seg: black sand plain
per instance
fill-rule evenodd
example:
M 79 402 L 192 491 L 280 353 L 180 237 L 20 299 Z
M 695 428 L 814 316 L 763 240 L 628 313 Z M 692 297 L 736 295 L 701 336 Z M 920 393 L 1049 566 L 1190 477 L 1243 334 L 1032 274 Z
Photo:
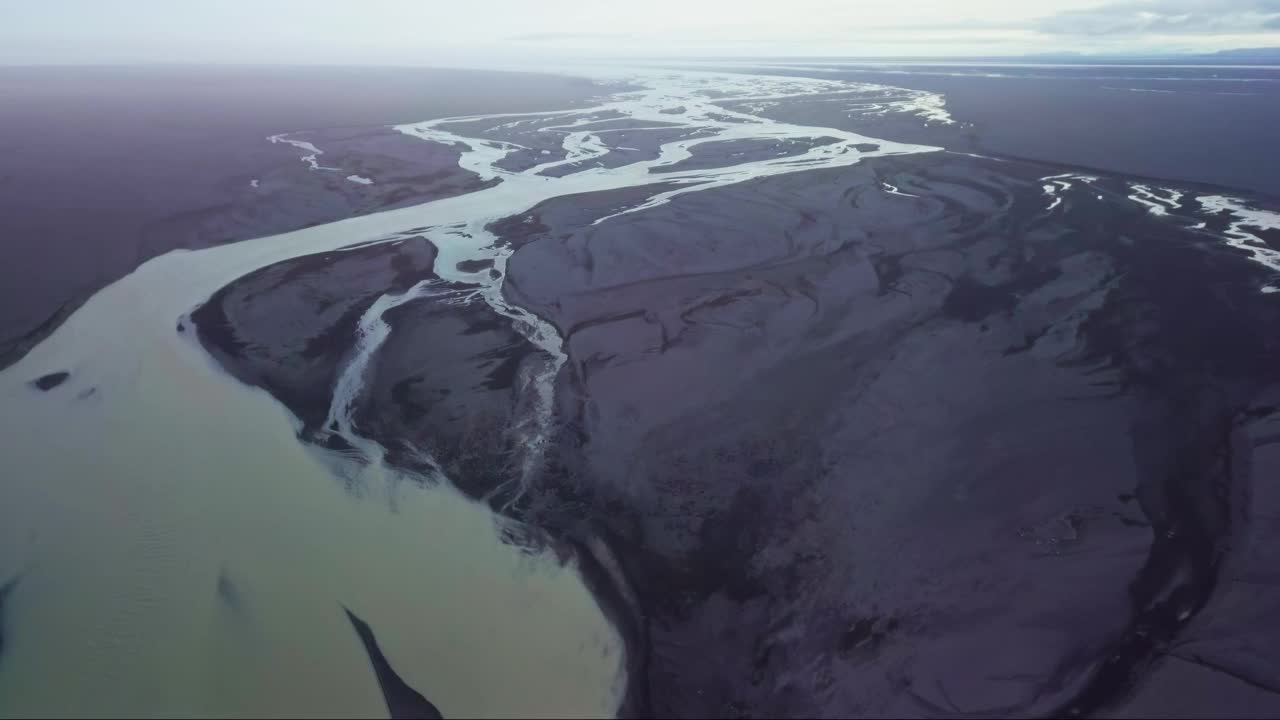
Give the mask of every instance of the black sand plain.
M 579 552 L 594 590 L 628 640 L 630 679 L 625 715 L 677 717 L 821 716 L 1110 715 L 1280 712 L 1277 688 L 1268 562 L 1276 551 L 1274 477 L 1280 346 L 1268 329 L 1280 321 L 1280 303 L 1258 291 L 1267 273 L 1212 233 L 1190 228 L 1200 217 L 1188 206 L 1184 220 L 1159 219 L 1129 200 L 1124 177 L 1070 190 L 1054 212 L 1040 181 L 1061 166 L 940 154 L 870 160 L 849 169 L 803 172 L 687 195 L 654 209 L 591 225 L 620 205 L 610 192 L 557 199 L 496 227 L 515 248 L 504 287 L 508 298 L 552 321 L 565 339 L 570 360 L 559 379 L 556 451 L 538 486 L 507 510 Z M 513 472 L 519 365 L 537 353 L 479 301 L 461 311 L 423 298 L 397 308 L 357 425 L 412 469 L 412 446 L 428 449 L 464 491 L 506 508 L 501 485 Z M 274 300 L 252 276 L 228 292 L 255 296 L 260 322 L 232 329 L 266 366 L 290 367 L 297 355 L 267 333 Z M 319 377 L 295 392 L 327 402 L 331 384 Z M 340 337 L 354 326 L 350 317 L 314 332 Z M 320 285 L 273 291 L 307 297 Z M 890 194 L 886 182 L 918 198 Z
M 1280 712 L 1280 603 L 1274 570 L 1280 547 L 1279 443 L 1280 296 L 1259 293 L 1268 273 L 1216 235 L 1224 222 L 1184 203 L 1162 219 L 1127 199 L 1129 178 L 1150 173 L 1156 146 L 1141 144 L 1092 185 L 1075 185 L 1052 210 L 1041 178 L 1071 170 L 1061 164 L 944 153 L 870 160 L 846 169 L 800 172 L 682 196 L 662 207 L 591 224 L 645 193 L 599 193 L 553 200 L 494 228 L 514 249 L 504 287 L 507 298 L 555 324 L 570 357 L 558 380 L 554 452 L 532 491 L 514 498 L 500 489 L 513 472 L 520 372 L 538 353 L 479 300 L 461 307 L 424 298 L 397 307 L 355 420 L 360 431 L 388 448 L 391 460 L 414 470 L 415 448 L 428 450 L 460 488 L 529 523 L 548 542 L 577 552 L 592 588 L 627 640 L 629 681 L 624 715 L 669 717 L 958 716 L 1273 716 Z M 380 293 L 435 276 L 436 251 L 424 237 L 299 259 L 262 269 L 226 287 L 193 317 L 205 346 L 237 377 L 269 390 L 304 421 L 303 439 L 326 443 L 321 423 L 360 312 Z M 772 108 L 889 139 L 947 138 L 908 119 L 829 118 L 816 105 Z M 387 668 L 388 707 L 430 707 Z M 1239 136 L 1234 164 L 1247 167 L 1254 138 Z M 1196 194 L 1214 180 L 1207 177 L 1165 183 Z M 375 665 L 377 642 L 351 618 Z M 1065 155 L 1051 133 L 1037 147 Z

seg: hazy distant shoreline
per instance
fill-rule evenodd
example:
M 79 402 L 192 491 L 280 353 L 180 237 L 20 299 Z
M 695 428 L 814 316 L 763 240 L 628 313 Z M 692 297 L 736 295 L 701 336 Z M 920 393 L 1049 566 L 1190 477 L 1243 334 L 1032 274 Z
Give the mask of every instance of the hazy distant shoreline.
M 1038 64 L 1028 59 L 1006 58 L 1007 65 L 945 60 L 840 64 L 837 60 L 756 65 L 746 60 L 733 64 L 740 71 L 889 85 L 942 94 L 956 126 L 905 124 L 894 118 L 852 120 L 852 127 L 875 137 L 940 145 L 952 149 L 1180 182 L 1211 185 L 1280 199 L 1280 167 L 1269 150 L 1280 145 L 1280 68 L 1263 66 L 1213 67 L 1202 65 L 1108 65 L 1082 60 L 1064 64 Z M 817 123 L 851 125 L 834 107 L 820 116 L 808 109 Z

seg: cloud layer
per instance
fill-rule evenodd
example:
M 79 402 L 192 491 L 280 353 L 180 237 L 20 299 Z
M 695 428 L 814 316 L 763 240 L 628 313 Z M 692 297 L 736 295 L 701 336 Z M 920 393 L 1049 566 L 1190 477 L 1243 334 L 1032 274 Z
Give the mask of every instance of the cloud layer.
M 1199 35 L 1228 34 L 1233 35 L 1259 33 L 1280 28 L 1280 0 L 1126 0 L 1093 8 L 1067 11 L 1050 16 L 1035 24 L 1034 29 L 1047 34 L 1088 35 Z
M 112 0 L 48 0 L 21 2 L 0 0 L 0 64 L 162 62 L 196 63 L 513 65 L 594 57 L 746 56 L 959 56 L 1036 54 L 1072 51 L 1112 54 L 1135 53 L 1204 52 L 1241 47 L 1280 47 L 1280 0 L 1054 0 L 1050 3 L 1007 0 L 646 0 L 640 3 L 611 3 L 595 0 L 491 0 L 464 2 L 445 0 L 364 0 L 360 3 L 308 0 Z

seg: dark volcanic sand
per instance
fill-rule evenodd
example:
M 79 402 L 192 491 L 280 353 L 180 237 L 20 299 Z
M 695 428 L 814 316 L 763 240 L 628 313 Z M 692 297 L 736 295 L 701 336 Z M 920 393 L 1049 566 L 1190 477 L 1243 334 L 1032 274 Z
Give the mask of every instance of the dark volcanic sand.
M 513 452 L 512 423 L 517 408 L 514 389 L 522 364 L 532 351 L 507 318 L 496 315 L 482 300 L 444 303 L 436 296 L 410 300 L 383 315 L 392 331 L 374 359 L 365 394 L 353 417 L 362 435 L 384 439 L 390 461 L 422 473 L 432 467 L 418 462 L 414 448 L 426 449 L 462 490 L 478 498 L 488 494 L 514 471 L 502 458 Z M 360 318 L 382 293 L 402 293 L 420 281 L 434 279 L 435 246 L 423 237 L 350 250 L 303 257 L 272 265 L 247 275 L 217 293 L 192 315 L 200 338 L 213 355 L 242 382 L 267 389 L 301 420 L 303 438 L 324 444 L 345 442 L 324 432 L 336 380 L 349 362 Z M 438 290 L 466 289 L 440 282 Z
M 961 125 L 924 127 L 920 119 L 894 114 L 881 118 L 848 118 L 837 104 L 784 104 L 763 114 L 796 122 L 850 128 L 874 137 L 944 146 L 949 149 L 1023 158 L 1161 179 L 1210 184 L 1280 197 L 1280 164 L 1274 161 L 1274 149 L 1280 146 L 1280 68 L 1104 67 L 1083 65 L 1066 68 L 1042 67 L 903 66 L 831 68 L 833 73 L 799 69 L 750 69 L 756 72 L 881 84 L 943 93 L 948 111 Z
M 693 147 L 689 158 L 653 171 L 658 173 L 677 172 L 714 167 L 724 167 L 768 158 L 801 155 L 814 147 L 835 142 L 832 138 L 817 138 L 812 141 L 806 142 L 790 140 L 781 142 L 769 139 L 750 139 L 707 142 Z
M 475 189 L 475 176 L 457 168 L 455 151 L 385 130 L 382 126 L 461 114 L 552 109 L 573 106 L 596 91 L 588 80 L 541 75 L 422 69 L 244 67 L 0 68 L 0 235 L 6 243 L 6 262 L 0 274 L 0 367 L 11 363 L 93 292 L 155 255 L 177 247 L 193 248 L 265 235 Z M 299 159 L 303 152 L 289 145 L 266 142 L 268 135 L 298 132 L 325 152 L 320 164 L 343 168 L 341 172 L 311 172 Z M 374 185 L 360 185 L 344 179 L 351 173 L 374 179 Z
M 5 646 L 5 634 L 6 630 L 5 619 L 5 605 L 8 598 L 11 593 L 17 585 L 20 578 L 16 577 L 10 579 L 2 585 L 0 585 L 0 661 L 2 663 Z
M 570 360 L 562 381 L 560 471 L 524 510 L 539 523 L 569 536 L 600 534 L 612 541 L 644 609 L 648 645 L 631 693 L 660 716 L 1095 714 L 1104 708 L 1139 716 L 1159 708 L 1189 674 L 1199 686 L 1195 700 L 1223 713 L 1280 711 L 1278 695 L 1263 694 L 1280 668 L 1271 640 L 1248 636 L 1256 618 L 1280 599 L 1256 587 L 1275 545 L 1269 519 L 1280 509 L 1263 487 L 1276 471 L 1274 414 L 1280 345 L 1265 329 L 1280 320 L 1276 299 L 1256 293 L 1258 268 L 1212 241 L 1153 219 L 1106 185 L 1108 200 L 1073 195 L 1062 214 L 1047 215 L 1038 179 L 1054 168 L 937 155 L 872 161 L 849 170 L 797 174 L 681 197 L 666 206 L 594 227 L 557 225 L 547 219 L 572 216 L 543 207 L 544 237 L 526 237 L 510 263 L 510 297 L 553 320 L 566 337 Z M 885 194 L 881 180 L 926 196 L 917 200 Z
M 243 382 L 266 389 L 287 406 L 303 422 L 303 434 L 310 437 L 320 430 L 329 410 L 333 389 L 353 346 L 360 317 L 381 294 L 404 292 L 420 281 L 434 278 L 435 246 L 424 238 L 417 237 L 406 240 L 297 258 L 257 270 L 222 289 L 191 315 L 200 338 L 211 353 Z
M 957 121 L 954 127 L 933 123 L 926 127 L 921 119 L 898 113 L 850 119 L 842 104 L 790 102 L 765 111 L 765 115 L 795 122 L 856 129 L 870 136 L 946 147 L 952 150 L 1027 159 L 1174 181 L 1206 183 L 1280 197 L 1280 165 L 1271 158 L 1280 140 L 1280 68 L 1101 67 L 987 67 L 899 65 L 879 67 L 828 67 L 829 73 L 809 69 L 743 68 L 739 71 L 862 82 L 936 92 L 946 97 L 946 108 Z
M 344 608 L 345 614 L 359 637 L 368 655 L 387 705 L 390 716 L 393 720 L 412 719 L 437 719 L 443 716 L 432 703 L 411 687 L 397 674 L 379 647 L 376 637 L 369 625 L 349 610 Z
M 458 488 L 476 498 L 485 497 L 519 472 L 510 459 L 516 449 L 515 424 L 521 410 L 517 388 L 524 366 L 536 352 L 511 326 L 510 320 L 493 312 L 482 300 L 475 299 L 461 305 L 442 303 L 439 298 L 427 297 L 402 304 L 383 316 L 393 330 L 371 367 L 370 380 L 355 419 L 362 432 L 385 443 L 390 461 L 419 472 L 429 469 L 418 462 L 415 449 L 426 450 Z
M 33 380 L 31 384 L 38 389 L 46 392 L 57 387 L 67 380 L 71 375 L 65 371 L 59 371 L 57 372 L 49 373 Z
M 1093 192 L 1070 192 L 1052 214 L 1039 179 L 1061 168 L 936 154 L 873 160 L 851 168 L 791 174 L 678 197 L 665 207 L 589 224 L 661 187 L 555 199 L 493 228 L 517 248 L 508 265 L 507 296 L 555 323 L 570 355 L 558 385 L 559 429 L 549 471 L 511 512 L 584 551 L 588 582 L 629 641 L 627 714 L 669 716 L 1031 715 L 1168 713 L 1191 707 L 1210 714 L 1280 713 L 1273 582 L 1280 498 L 1267 481 L 1280 469 L 1280 342 L 1267 329 L 1280 324 L 1280 303 L 1257 291 L 1260 269 L 1214 237 L 1157 219 L 1126 199 L 1126 185 L 1104 177 Z M 528 344 L 478 302 L 458 311 L 424 298 L 387 313 L 394 330 L 376 361 L 356 423 L 403 465 L 415 468 L 414 446 L 440 453 L 454 480 L 475 497 L 489 496 L 507 477 L 520 365 L 531 356 Z M 233 372 L 306 379 L 298 397 L 272 389 L 302 416 L 327 403 L 340 341 L 314 371 L 298 372 L 300 339 L 349 333 L 353 309 L 309 320 L 307 293 L 324 287 L 354 308 L 368 300 L 354 288 L 387 288 L 386 247 L 287 262 L 232 284 L 226 298 L 265 292 L 256 326 L 200 321 L 202 337 Z M 313 321 L 295 342 L 278 339 L 271 316 Z M 292 290 L 267 278 L 317 272 Z M 923 197 L 885 193 L 882 182 Z M 247 364 L 236 340 L 254 349 Z
M 1280 495 L 1269 488 L 1280 466 L 1280 338 L 1280 298 L 1258 292 L 1266 272 L 1213 232 L 1200 232 L 1191 197 L 1161 219 L 1127 198 L 1130 186 L 1115 176 L 1046 197 L 1042 178 L 1063 172 L 1061 166 L 940 153 L 870 160 L 848 169 L 801 172 L 676 197 L 668 205 L 591 224 L 666 188 L 662 184 L 558 198 L 490 226 L 513 249 L 504 293 L 558 327 L 569 359 L 558 381 L 554 451 L 528 493 L 504 493 L 519 440 L 522 375 L 539 357 L 506 321 L 475 300 L 460 307 L 421 297 L 385 314 L 392 331 L 371 366 L 354 420 L 404 468 L 428 470 L 427 450 L 457 485 L 580 551 L 588 583 L 627 640 L 629 681 L 624 714 L 668 716 L 1020 716 L 1280 713 L 1280 653 L 1272 613 Z M 433 276 L 434 248 L 417 239 L 282 262 L 234 282 L 194 316 L 202 339 L 235 375 L 272 391 L 303 420 L 307 440 L 330 442 L 321 425 L 360 314 L 378 295 Z M 799 102 L 771 113 L 819 113 L 816 103 Z M 724 155 L 712 145 L 698 162 Z

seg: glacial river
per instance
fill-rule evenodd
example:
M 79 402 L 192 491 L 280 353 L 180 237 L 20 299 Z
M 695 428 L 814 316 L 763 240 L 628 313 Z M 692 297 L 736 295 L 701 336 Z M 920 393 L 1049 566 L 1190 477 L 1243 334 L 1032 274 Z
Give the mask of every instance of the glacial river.
M 773 103 L 795 95 L 854 92 L 858 85 L 820 80 L 649 71 L 624 74 L 630 87 L 595 107 L 555 113 L 440 120 L 400 128 L 424 139 L 464 144 L 463 166 L 500 183 L 479 192 L 251 241 L 158 257 L 93 296 L 53 334 L 0 376 L 0 587 L 11 582 L 0 616 L 0 715 L 55 714 L 132 715 L 380 715 L 387 711 L 370 663 L 344 607 L 368 623 L 394 670 L 447 716 L 612 715 L 625 688 L 623 645 L 573 566 L 501 542 L 502 518 L 453 490 L 445 478 L 409 478 L 386 466 L 376 444 L 356 436 L 346 416 L 386 330 L 377 313 L 403 299 L 386 295 L 364 319 L 358 347 L 336 394 L 330 417 L 365 459 L 355 463 L 297 440 L 298 421 L 267 393 L 234 381 L 196 343 L 188 315 L 222 286 L 271 263 L 359 243 L 424 234 L 440 247 L 437 270 L 445 280 L 467 283 L 551 357 L 536 379 L 527 467 L 537 467 L 556 372 L 564 358 L 554 329 L 500 297 L 507 250 L 495 247 L 485 225 L 561 195 L 667 183 L 633 212 L 685 193 L 780 173 L 853 164 L 865 157 L 933 150 L 876 140 L 841 131 L 784 124 L 723 109 L 708 94 Z M 699 144 L 723 140 L 807 141 L 832 139 L 798 154 L 750 159 L 727 167 L 650 174 L 691 156 Z M 603 121 L 619 119 L 687 128 L 695 134 L 662 145 L 657 158 L 611 167 L 591 166 L 613 151 Z M 515 172 L 499 165 L 521 143 L 470 134 L 472 128 L 519 130 L 522 122 L 530 133 L 559 138 L 568 156 Z M 458 272 L 457 261 L 493 258 L 500 277 Z M 70 373 L 65 382 L 44 392 L 31 381 L 54 371 Z M 579 170 L 556 178 L 543 172 L 566 165 Z M 906 97 L 894 111 L 913 112 L 915 99 Z M 927 112 L 937 113 L 937 98 L 924 98 Z

